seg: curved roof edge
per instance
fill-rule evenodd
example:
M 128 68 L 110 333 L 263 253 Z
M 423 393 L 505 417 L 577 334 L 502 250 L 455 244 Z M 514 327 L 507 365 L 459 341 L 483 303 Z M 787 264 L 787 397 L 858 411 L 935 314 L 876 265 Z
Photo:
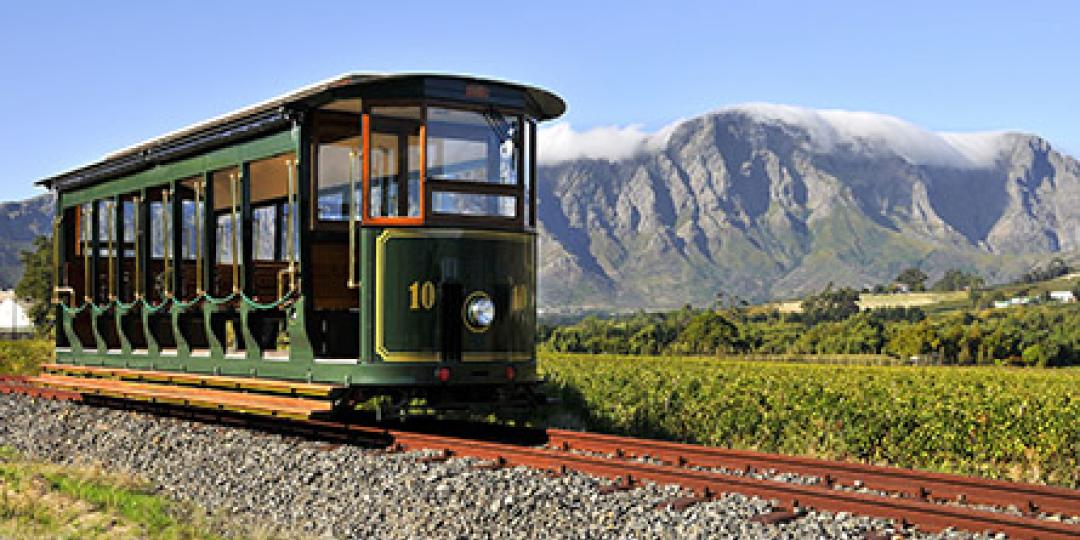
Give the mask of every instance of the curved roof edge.
M 289 123 L 288 108 L 331 92 L 352 87 L 359 88 L 377 83 L 403 81 L 418 81 L 429 78 L 450 79 L 515 88 L 524 92 L 530 105 L 529 109 L 541 120 L 557 118 L 565 112 L 567 104 L 559 97 L 546 89 L 519 83 L 473 76 L 444 73 L 411 73 L 391 74 L 369 73 L 347 73 L 311 84 L 267 100 L 211 118 L 113 152 L 98 160 L 34 182 L 51 190 L 55 186 L 65 189 L 72 189 L 93 182 L 168 161 L 170 156 L 184 151 L 197 152 L 201 146 L 198 140 L 211 136 L 255 136 L 264 132 L 285 127 Z

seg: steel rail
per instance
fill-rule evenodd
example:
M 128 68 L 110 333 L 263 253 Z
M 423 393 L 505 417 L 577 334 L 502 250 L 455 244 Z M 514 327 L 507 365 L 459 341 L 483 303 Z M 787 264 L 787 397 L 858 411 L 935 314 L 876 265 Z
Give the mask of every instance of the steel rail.
M 1061 487 L 1046 486 L 865 464 L 791 456 L 669 442 L 563 430 L 548 429 L 548 444 L 566 450 L 577 450 L 634 457 L 648 457 L 684 466 L 766 470 L 770 469 L 820 477 L 828 485 L 863 486 L 867 488 L 902 494 L 909 497 L 930 500 L 956 500 L 971 504 L 985 504 L 1003 507 L 1014 506 L 1024 512 L 1041 512 L 1080 516 L 1080 491 Z
M 0 375 L 0 394 L 16 394 L 43 398 L 60 401 L 82 401 L 82 394 L 75 392 L 50 388 L 30 383 L 27 376 Z
M 825 486 L 792 484 L 736 476 L 675 466 L 620 460 L 542 448 L 525 447 L 388 429 L 387 434 L 399 445 L 406 449 L 437 449 L 447 453 L 497 461 L 501 463 L 553 470 L 571 469 L 588 474 L 617 479 L 648 480 L 656 483 L 680 485 L 705 495 L 730 492 L 776 500 L 794 507 L 808 507 L 835 512 L 845 512 L 889 518 L 917 525 L 931 532 L 953 527 L 976 531 L 994 530 L 1016 538 L 1060 539 L 1075 538 L 1080 534 L 1080 526 L 959 506 L 951 506 L 911 499 L 896 498 L 834 489 Z M 341 428 L 341 424 L 325 423 L 326 428 Z M 307 420 L 307 424 L 318 425 L 318 421 Z M 372 428 L 361 427 L 366 433 Z

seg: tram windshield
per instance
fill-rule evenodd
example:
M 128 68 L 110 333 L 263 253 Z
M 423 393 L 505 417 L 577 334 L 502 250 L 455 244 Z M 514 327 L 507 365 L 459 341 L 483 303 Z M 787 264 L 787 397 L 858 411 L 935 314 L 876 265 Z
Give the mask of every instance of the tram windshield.
M 517 136 L 520 129 L 518 116 L 507 117 L 495 112 L 479 112 L 430 107 L 428 113 L 427 160 L 427 174 L 429 179 L 493 183 L 512 185 L 518 183 L 519 152 Z
M 519 113 L 510 113 L 492 108 L 459 108 L 441 105 L 411 105 L 375 103 L 364 108 L 367 128 L 363 135 L 363 148 L 357 157 L 360 162 L 363 152 L 370 154 L 363 160 L 366 188 L 363 194 L 364 220 L 373 223 L 452 225 L 510 227 L 532 226 L 531 149 L 534 124 Z M 329 157 L 322 151 L 319 156 L 320 220 L 329 220 L 332 210 L 323 211 L 322 191 L 332 189 L 323 163 Z
M 517 219 L 519 192 L 505 189 L 518 186 L 521 178 L 522 154 L 521 117 L 504 115 L 494 110 L 478 111 L 428 107 L 427 112 L 427 178 L 432 181 L 432 213 L 446 215 L 481 216 Z M 474 184 L 473 190 L 454 184 Z M 484 189 L 484 186 L 498 186 L 504 189 Z

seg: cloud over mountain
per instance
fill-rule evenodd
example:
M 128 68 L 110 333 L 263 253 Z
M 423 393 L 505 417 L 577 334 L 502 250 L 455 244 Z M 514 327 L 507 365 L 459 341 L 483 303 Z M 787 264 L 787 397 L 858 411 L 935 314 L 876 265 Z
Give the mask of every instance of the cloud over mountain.
M 795 106 L 764 103 L 749 103 L 722 108 L 709 114 L 743 113 L 762 123 L 782 124 L 804 130 L 818 152 L 827 153 L 842 145 L 871 152 L 896 154 L 913 164 L 971 168 L 992 167 L 1008 144 L 1006 131 L 959 133 L 928 131 L 902 119 L 878 113 L 828 109 L 821 110 Z M 551 164 L 580 158 L 614 160 L 630 158 L 648 151 L 663 149 L 671 135 L 685 120 L 679 120 L 651 134 L 638 125 L 596 127 L 583 131 L 575 131 L 569 123 L 561 122 L 539 130 L 539 154 L 542 163 Z

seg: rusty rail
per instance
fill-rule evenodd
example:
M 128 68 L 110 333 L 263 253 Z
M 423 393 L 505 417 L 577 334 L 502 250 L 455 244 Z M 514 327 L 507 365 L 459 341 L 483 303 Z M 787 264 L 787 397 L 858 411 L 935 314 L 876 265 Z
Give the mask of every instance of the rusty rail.
M 917 525 L 925 530 L 937 531 L 950 527 L 979 531 L 991 530 L 1004 533 L 1013 538 L 1074 539 L 1080 535 L 1080 526 L 1029 517 L 1023 517 L 960 506 L 949 506 L 919 500 L 887 497 L 871 494 L 839 490 L 823 486 L 793 484 L 749 478 L 670 465 L 661 465 L 571 453 L 558 450 L 516 446 L 392 430 L 387 432 L 396 443 L 407 449 L 437 449 L 449 455 L 459 455 L 548 470 L 570 470 L 615 479 L 646 480 L 663 484 L 677 484 L 693 490 L 705 498 L 728 491 L 773 500 L 792 507 L 811 507 L 821 510 L 877 516 Z
M 33 397 L 37 397 L 61 401 L 82 401 L 82 396 L 80 393 L 50 388 L 31 383 L 28 377 L 22 376 L 0 375 L 0 393 L 5 394 L 18 394 Z
M 953 501 L 1002 507 L 1014 506 L 1021 511 L 1030 513 L 1041 512 L 1080 517 L 1080 491 L 1061 487 L 1045 486 L 889 467 L 756 452 L 562 430 L 548 429 L 549 445 L 566 450 L 576 450 L 633 457 L 649 457 L 677 465 L 713 468 L 772 470 L 819 477 L 829 486 L 854 486 L 862 484 L 866 488 L 900 494 L 907 497 L 926 500 Z

